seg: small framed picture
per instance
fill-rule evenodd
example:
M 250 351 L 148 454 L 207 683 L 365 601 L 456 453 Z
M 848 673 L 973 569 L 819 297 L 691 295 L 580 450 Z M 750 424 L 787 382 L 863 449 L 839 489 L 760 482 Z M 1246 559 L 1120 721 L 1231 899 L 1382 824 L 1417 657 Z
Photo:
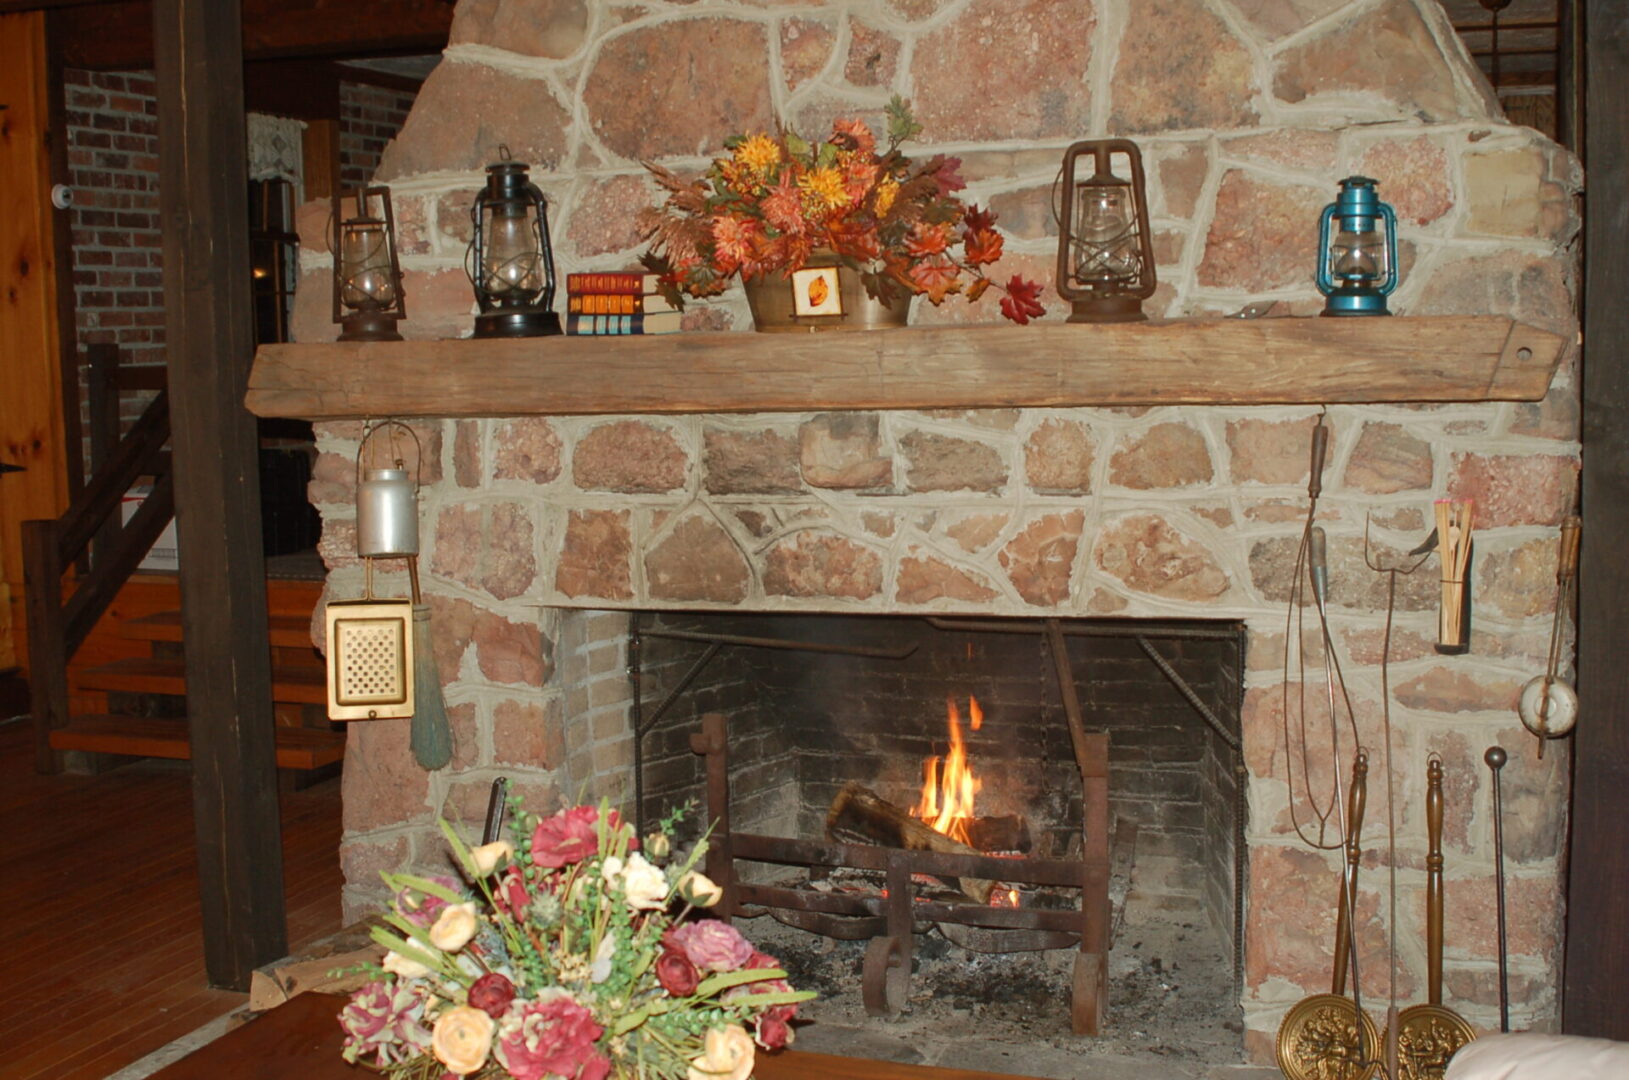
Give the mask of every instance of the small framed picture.
M 844 314 L 839 286 L 838 268 L 834 266 L 808 267 L 793 271 L 791 278 L 793 293 L 793 313 L 797 316 L 840 316 Z

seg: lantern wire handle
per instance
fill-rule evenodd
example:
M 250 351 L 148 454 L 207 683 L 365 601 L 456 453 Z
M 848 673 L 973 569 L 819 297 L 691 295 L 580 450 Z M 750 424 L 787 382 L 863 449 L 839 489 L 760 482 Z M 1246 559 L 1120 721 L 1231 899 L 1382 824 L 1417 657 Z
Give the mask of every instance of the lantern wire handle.
M 355 472 L 357 485 L 362 482 L 363 460 L 369 442 L 381 430 L 387 430 L 393 462 L 398 468 L 405 468 L 405 461 L 400 455 L 397 444 L 397 429 L 405 431 L 412 440 L 416 451 L 414 478 L 414 491 L 416 496 L 421 486 L 423 459 L 422 445 L 417 435 L 409 425 L 394 419 L 387 419 L 377 423 L 365 422 L 365 430 L 357 449 Z

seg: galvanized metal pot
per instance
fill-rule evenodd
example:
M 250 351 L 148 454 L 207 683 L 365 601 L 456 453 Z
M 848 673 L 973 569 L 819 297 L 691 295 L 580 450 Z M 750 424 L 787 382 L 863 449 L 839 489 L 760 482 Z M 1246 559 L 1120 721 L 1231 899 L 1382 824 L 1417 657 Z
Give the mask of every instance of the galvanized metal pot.
M 835 252 L 817 250 L 811 255 L 804 269 L 788 277 L 775 272 L 742 281 L 758 332 L 797 332 L 877 330 L 906 326 L 912 297 L 904 297 L 887 306 L 868 296 L 857 272 L 842 264 Z M 832 271 L 836 273 L 836 295 L 828 295 Z

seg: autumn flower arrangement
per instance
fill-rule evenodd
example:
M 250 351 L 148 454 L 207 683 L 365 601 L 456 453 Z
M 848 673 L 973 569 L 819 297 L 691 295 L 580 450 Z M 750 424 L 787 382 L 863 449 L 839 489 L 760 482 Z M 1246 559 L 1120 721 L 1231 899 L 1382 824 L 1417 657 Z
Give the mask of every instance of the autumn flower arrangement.
M 499 1080 L 604 1080 L 609 1076 L 661 1080 L 744 1080 L 752 1074 L 756 1051 L 788 1044 L 796 1005 L 814 994 L 792 990 L 777 960 L 757 950 L 725 920 L 688 917 L 720 900 L 720 888 L 694 869 L 706 842 L 670 860 L 672 818 L 642 842 L 606 805 L 573 807 L 540 820 L 515 806 L 510 825 L 512 839 L 469 848 L 443 823 L 464 879 L 384 874 L 396 896 L 374 938 L 389 951 L 340 1013 L 345 1058 L 398 1080 Z
M 1041 286 L 1015 275 L 1004 286 L 991 281 L 984 269 L 1001 258 L 1003 243 L 994 212 L 964 203 L 953 193 L 965 187 L 958 158 L 939 155 L 914 163 L 899 147 L 921 131 L 907 103 L 896 95 L 887 107 L 887 147 L 880 148 L 871 129 L 859 119 L 838 119 L 828 139 L 814 143 L 789 130 L 735 136 L 725 141 L 729 156 L 717 158 L 699 180 L 688 181 L 656 163 L 644 163 L 668 194 L 664 206 L 644 209 L 638 223 L 653 245 L 644 262 L 672 284 L 670 299 L 680 300 L 679 292 L 700 298 L 722 292 L 736 273 L 749 279 L 778 270 L 784 277 L 803 267 L 817 249 L 828 249 L 859 274 L 868 295 L 887 304 L 920 293 L 937 306 L 955 292 L 976 301 L 993 284 L 1004 293 L 1000 306 L 1005 316 L 1021 324 L 1045 312 L 1039 301 Z

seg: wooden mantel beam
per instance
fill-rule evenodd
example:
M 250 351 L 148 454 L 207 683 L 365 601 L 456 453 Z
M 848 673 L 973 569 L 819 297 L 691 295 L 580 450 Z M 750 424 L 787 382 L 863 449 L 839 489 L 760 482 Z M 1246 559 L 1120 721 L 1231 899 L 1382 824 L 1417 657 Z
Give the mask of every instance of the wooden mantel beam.
M 439 53 L 447 43 L 453 12 L 452 0 L 370 0 L 341 4 L 328 0 L 242 0 L 242 48 L 244 59 L 358 57 L 413 53 Z M 66 3 L 58 0 L 51 25 L 55 43 L 61 50 L 65 67 L 99 70 L 147 69 L 153 65 L 152 0 L 121 0 L 114 2 Z M 0 11 L 8 2 L 41 7 L 41 0 L 0 0 Z
M 259 349 L 246 401 L 258 416 L 320 419 L 397 416 L 443 417 L 541 415 L 1214 404 L 1224 405 L 1541 400 L 1568 341 L 1556 333 L 1497 316 L 1362 318 L 1193 319 L 1134 324 L 941 327 L 855 333 L 791 334 L 681 334 L 644 337 L 457 340 L 269 345 Z

